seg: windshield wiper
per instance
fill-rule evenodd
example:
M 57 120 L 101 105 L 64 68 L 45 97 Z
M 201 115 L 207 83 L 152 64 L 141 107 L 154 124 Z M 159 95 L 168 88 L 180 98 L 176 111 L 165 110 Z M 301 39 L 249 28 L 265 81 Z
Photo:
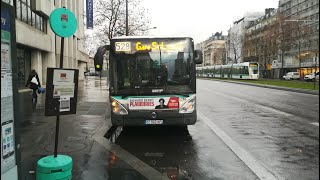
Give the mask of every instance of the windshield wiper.
M 184 93 L 171 91 L 167 94 L 173 94 L 180 95 L 186 97 L 190 97 L 188 93 Z

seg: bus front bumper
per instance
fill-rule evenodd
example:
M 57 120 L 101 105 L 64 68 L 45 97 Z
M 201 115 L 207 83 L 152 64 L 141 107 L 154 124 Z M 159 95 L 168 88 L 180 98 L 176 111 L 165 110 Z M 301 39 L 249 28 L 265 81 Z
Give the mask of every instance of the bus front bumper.
M 196 110 L 192 113 L 181 114 L 176 111 L 134 111 L 136 112 L 131 112 L 130 111 L 128 115 L 115 115 L 111 112 L 111 117 L 112 125 L 117 126 L 144 126 L 157 125 L 174 126 L 193 125 L 196 123 L 197 117 Z M 161 120 L 156 122 L 162 122 L 162 124 L 147 124 L 145 123 L 149 120 L 154 120 L 150 122 L 152 122 L 156 120 Z M 152 112 L 156 112 L 156 117 L 152 117 Z

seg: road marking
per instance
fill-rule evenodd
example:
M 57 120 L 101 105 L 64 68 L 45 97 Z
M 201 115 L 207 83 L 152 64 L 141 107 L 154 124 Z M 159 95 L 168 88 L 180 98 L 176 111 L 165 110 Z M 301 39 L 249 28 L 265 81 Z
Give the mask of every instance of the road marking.
M 158 171 L 139 159 L 119 146 L 115 144 L 112 143 L 105 138 L 104 137 L 108 129 L 108 126 L 106 122 L 104 122 L 103 126 L 93 135 L 93 139 L 101 145 L 107 150 L 113 153 L 122 160 L 130 166 L 148 179 L 161 180 L 171 180 L 164 174 L 162 174 Z
M 244 103 L 248 103 L 252 105 L 256 106 L 262 109 L 263 109 L 276 113 L 283 115 L 288 117 L 293 116 L 292 114 L 281 111 L 274 108 L 268 107 L 269 106 L 265 106 L 258 104 L 253 104 L 252 102 L 242 99 L 238 98 L 228 95 L 214 91 L 214 93 L 218 94 L 227 98 L 236 100 Z M 207 88 L 203 88 L 205 89 L 210 91 L 211 90 Z
M 319 127 L 319 123 L 317 122 L 313 122 L 315 123 L 311 123 L 311 124 Z
M 202 113 L 198 111 L 197 113 L 199 118 L 221 139 L 234 153 L 234 154 L 240 158 L 240 160 L 246 164 L 246 166 L 250 168 L 253 173 L 262 180 L 274 180 L 285 179 L 277 175 L 274 174 L 276 173 L 271 172 L 266 166 L 254 158 L 250 153 L 245 150 L 237 143 L 233 140 L 222 130 L 217 126 Z

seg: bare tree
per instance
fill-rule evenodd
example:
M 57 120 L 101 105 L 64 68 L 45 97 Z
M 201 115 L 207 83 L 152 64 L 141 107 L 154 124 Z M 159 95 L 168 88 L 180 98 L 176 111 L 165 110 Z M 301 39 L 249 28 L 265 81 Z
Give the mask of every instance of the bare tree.
M 238 30 L 236 33 L 231 33 L 229 37 L 230 39 L 229 38 L 230 54 L 232 51 L 234 58 L 233 60 L 231 56 L 232 62 L 231 69 L 230 71 L 231 77 L 232 79 L 232 74 L 233 64 L 238 62 L 238 60 L 242 57 L 243 53 L 242 47 L 243 45 L 243 38 L 241 34 L 240 34 Z
M 260 37 L 259 30 L 255 30 L 257 29 L 250 31 L 248 29 L 244 35 L 243 50 L 243 57 L 245 62 L 249 62 L 247 61 L 253 62 L 257 62 L 258 60 L 258 53 L 259 55 L 258 49 L 259 39 Z
M 276 18 L 268 23 L 268 25 L 265 25 L 262 29 L 263 36 L 262 40 L 263 56 L 264 64 L 265 70 L 264 68 L 265 73 L 264 73 L 267 78 L 271 78 L 271 73 L 268 69 L 268 66 L 270 66 L 273 59 L 276 59 L 278 52 L 277 37 L 278 39 L 277 34 L 279 30 L 277 26 L 276 25 Z
M 284 14 L 286 12 L 278 12 L 274 26 L 275 31 L 274 31 L 277 44 L 278 48 L 278 51 L 281 63 L 281 69 L 279 75 L 280 80 L 284 74 L 284 63 L 285 65 L 284 56 L 285 52 L 289 50 L 292 46 L 293 42 L 294 44 L 295 39 L 292 32 L 292 23 L 289 23 L 285 21 L 288 19 Z
M 230 50 L 233 54 L 234 58 L 232 64 L 238 62 L 238 60 L 242 57 L 243 53 L 241 47 L 242 49 L 242 39 L 243 41 L 242 35 L 241 35 L 237 32 L 235 33 L 231 33 L 229 38 L 230 44 Z
M 94 29 L 92 32 L 91 36 L 88 35 L 84 38 L 86 43 L 85 48 L 86 51 L 91 54 L 91 52 L 96 50 L 99 45 L 108 44 L 113 37 L 125 35 L 126 29 L 126 0 L 96 0 L 94 6 Z M 143 35 L 147 32 L 146 29 L 148 29 L 150 25 L 150 21 L 147 15 L 147 10 L 140 5 L 141 0 L 128 0 L 129 6 L 129 28 L 129 35 Z

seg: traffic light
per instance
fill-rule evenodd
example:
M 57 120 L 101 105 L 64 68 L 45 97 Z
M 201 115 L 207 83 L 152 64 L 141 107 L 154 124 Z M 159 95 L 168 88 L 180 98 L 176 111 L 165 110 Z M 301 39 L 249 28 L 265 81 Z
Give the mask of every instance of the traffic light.
M 96 53 L 94 57 L 94 66 L 96 71 L 102 71 L 103 65 L 103 61 L 104 55 L 107 50 L 110 50 L 110 45 L 106 45 L 102 46 L 98 48 Z

